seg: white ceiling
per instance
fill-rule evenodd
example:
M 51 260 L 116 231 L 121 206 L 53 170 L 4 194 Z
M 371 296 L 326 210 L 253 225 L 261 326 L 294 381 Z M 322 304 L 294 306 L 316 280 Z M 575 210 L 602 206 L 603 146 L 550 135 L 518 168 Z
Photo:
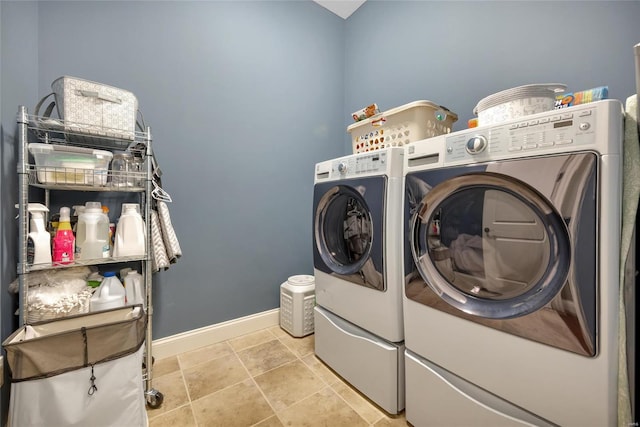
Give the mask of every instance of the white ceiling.
M 318 4 L 336 14 L 344 19 L 346 19 L 362 5 L 366 0 L 313 0 Z

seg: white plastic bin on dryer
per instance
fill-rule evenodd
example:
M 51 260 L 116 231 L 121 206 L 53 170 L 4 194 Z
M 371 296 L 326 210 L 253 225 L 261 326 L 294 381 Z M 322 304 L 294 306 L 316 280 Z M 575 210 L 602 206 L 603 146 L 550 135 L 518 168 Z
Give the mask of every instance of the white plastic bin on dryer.
M 280 327 L 295 337 L 302 337 L 310 334 L 314 332 L 315 281 L 314 276 L 308 275 L 296 275 L 288 278 L 288 280 L 281 285 L 280 300 Z

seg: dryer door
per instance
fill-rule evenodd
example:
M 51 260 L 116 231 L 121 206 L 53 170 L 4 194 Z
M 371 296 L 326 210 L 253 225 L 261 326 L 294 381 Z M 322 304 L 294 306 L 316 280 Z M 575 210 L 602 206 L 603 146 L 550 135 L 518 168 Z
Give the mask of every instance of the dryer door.
M 352 283 L 382 291 L 386 289 L 383 266 L 383 233 L 385 198 L 387 177 L 381 176 L 359 179 L 351 179 L 338 182 L 319 183 L 314 186 L 314 267 L 326 273 L 337 275 Z
M 407 182 L 423 180 L 425 190 L 414 206 L 405 206 L 409 234 L 406 252 L 411 254 L 414 270 L 407 272 L 406 298 L 470 320 L 507 332 L 587 355 L 595 355 L 596 305 L 595 265 L 596 235 L 595 156 L 590 153 L 498 162 L 490 164 L 419 172 L 407 177 Z
M 434 187 L 425 197 L 413 220 L 412 243 L 413 254 L 421 273 L 440 297 L 453 306 L 465 312 L 486 318 L 501 319 L 517 317 L 533 312 L 551 301 L 564 285 L 569 270 L 570 256 L 568 232 L 560 216 L 547 200 L 525 183 L 504 175 L 485 172 L 460 175 Z M 442 236 L 434 234 L 439 229 Z M 443 257 L 445 250 L 450 255 Z

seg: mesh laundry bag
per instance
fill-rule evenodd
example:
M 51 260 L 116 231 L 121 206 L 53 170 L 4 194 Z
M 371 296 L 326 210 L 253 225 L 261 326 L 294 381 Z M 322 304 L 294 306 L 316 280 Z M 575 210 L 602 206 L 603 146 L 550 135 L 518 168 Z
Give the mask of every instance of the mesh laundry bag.
M 11 394 L 9 412 L 9 426 L 143 426 L 147 424 L 142 371 L 142 363 L 147 319 L 141 306 L 132 306 L 23 326 L 6 339 L 4 343 L 11 375 Z

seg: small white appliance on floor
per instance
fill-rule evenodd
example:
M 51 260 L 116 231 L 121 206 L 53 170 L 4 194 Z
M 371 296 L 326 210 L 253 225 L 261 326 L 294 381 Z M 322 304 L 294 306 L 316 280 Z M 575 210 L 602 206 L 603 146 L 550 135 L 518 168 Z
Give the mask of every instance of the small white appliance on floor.
M 286 331 L 294 337 L 301 337 L 314 333 L 314 327 L 315 285 L 314 277 L 309 275 L 295 275 L 288 278 L 289 279 L 280 286 L 280 327 Z
M 503 123 L 466 130 L 418 142 L 408 147 L 405 159 L 404 233 L 406 237 L 404 254 L 405 282 L 404 302 L 406 359 L 406 418 L 414 426 L 486 426 L 521 425 L 616 426 L 618 373 L 619 266 L 622 164 L 622 106 L 618 101 L 608 100 L 537 114 Z
M 394 415 L 404 408 L 404 386 L 402 292 L 402 269 L 399 262 L 402 243 L 401 227 L 402 195 L 402 148 L 394 147 L 371 152 L 356 154 L 319 163 L 315 167 L 313 206 L 314 224 L 313 234 L 314 270 L 316 291 L 315 326 L 315 354 L 357 389 L 386 411 Z

